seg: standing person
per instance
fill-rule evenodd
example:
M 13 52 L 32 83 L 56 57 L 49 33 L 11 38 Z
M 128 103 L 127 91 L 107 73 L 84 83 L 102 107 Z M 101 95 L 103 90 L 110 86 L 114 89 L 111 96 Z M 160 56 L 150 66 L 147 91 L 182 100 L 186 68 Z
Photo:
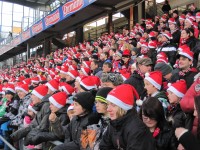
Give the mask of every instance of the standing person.
M 171 11 L 171 6 L 169 4 L 168 0 L 165 0 L 164 5 L 163 3 L 162 9 L 163 13 L 165 13 L 169 14 L 170 9 Z
M 143 102 L 142 106 L 140 110 L 140 116 L 143 121 L 149 129 L 152 134 L 152 136 L 154 139 L 155 144 L 156 146 L 156 150 L 177 150 L 177 146 L 178 144 L 176 140 L 176 138 L 174 134 L 174 130 L 170 127 L 165 118 L 164 111 L 162 105 L 158 99 L 154 97 L 150 97 L 150 98 Z
M 103 136 L 102 140 L 101 140 L 99 149 L 101 150 L 116 149 L 125 149 L 150 150 L 154 150 L 155 148 L 154 147 L 153 140 L 150 133 L 148 129 L 142 122 L 137 115 L 135 109 L 133 108 L 134 104 L 134 98 L 138 98 L 139 97 L 137 92 L 132 86 L 127 84 L 123 84 L 118 86 L 111 91 L 109 93 L 107 97 L 108 105 L 107 109 L 109 116 L 111 120 L 109 125 Z

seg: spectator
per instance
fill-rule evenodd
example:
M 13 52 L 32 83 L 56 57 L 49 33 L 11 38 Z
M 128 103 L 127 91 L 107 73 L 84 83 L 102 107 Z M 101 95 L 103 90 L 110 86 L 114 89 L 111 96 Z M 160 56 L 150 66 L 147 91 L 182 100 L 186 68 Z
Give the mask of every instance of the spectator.
M 162 9 L 163 13 L 165 13 L 169 14 L 170 9 L 171 11 L 171 6 L 169 4 L 168 0 L 165 0 L 164 5 L 163 3 Z
M 104 87 L 109 87 L 113 88 L 117 86 L 122 84 L 123 82 L 123 80 L 119 73 L 103 73 L 101 79 L 101 86 Z

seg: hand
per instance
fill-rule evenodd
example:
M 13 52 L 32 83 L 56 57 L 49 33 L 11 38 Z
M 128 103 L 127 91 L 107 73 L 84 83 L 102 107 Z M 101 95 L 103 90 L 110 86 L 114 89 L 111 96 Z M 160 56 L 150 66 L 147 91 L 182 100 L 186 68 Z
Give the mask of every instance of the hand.
M 179 144 L 177 150 L 185 150 L 185 148 L 181 145 L 183 144 Z
M 49 116 L 49 121 L 54 122 L 55 122 L 56 118 L 57 118 L 56 114 L 52 112 Z
M 178 140 L 185 132 L 189 131 L 187 129 L 180 127 L 181 128 L 177 128 L 176 127 L 175 134 Z

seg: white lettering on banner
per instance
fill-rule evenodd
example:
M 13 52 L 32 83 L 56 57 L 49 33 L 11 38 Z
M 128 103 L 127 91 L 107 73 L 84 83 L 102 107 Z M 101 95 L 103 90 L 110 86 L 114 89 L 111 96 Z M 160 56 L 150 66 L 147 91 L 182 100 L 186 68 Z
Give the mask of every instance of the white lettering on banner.
M 81 9 L 84 4 L 84 0 L 75 0 L 71 1 L 62 6 L 63 14 L 64 17 L 69 14 L 78 10 Z
M 32 33 L 35 34 L 41 32 L 43 30 L 42 21 L 40 21 L 40 22 L 32 26 Z
M 47 16 L 46 18 L 45 16 L 45 25 L 47 26 L 52 25 L 56 23 L 60 20 L 60 14 L 58 9 L 57 11 L 56 11 L 52 14 Z
M 29 38 L 30 38 L 30 29 L 28 29 L 28 30 L 22 33 L 22 39 L 25 40 Z

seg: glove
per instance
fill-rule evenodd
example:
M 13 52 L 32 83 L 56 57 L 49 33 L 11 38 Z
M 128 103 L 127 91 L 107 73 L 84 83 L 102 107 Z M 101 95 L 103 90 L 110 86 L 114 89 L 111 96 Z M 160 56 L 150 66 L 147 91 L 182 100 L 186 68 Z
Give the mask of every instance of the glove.
M 16 141 L 18 141 L 24 137 L 30 132 L 31 128 L 29 127 L 25 128 L 23 128 L 18 130 L 10 135 L 11 139 L 15 142 Z

